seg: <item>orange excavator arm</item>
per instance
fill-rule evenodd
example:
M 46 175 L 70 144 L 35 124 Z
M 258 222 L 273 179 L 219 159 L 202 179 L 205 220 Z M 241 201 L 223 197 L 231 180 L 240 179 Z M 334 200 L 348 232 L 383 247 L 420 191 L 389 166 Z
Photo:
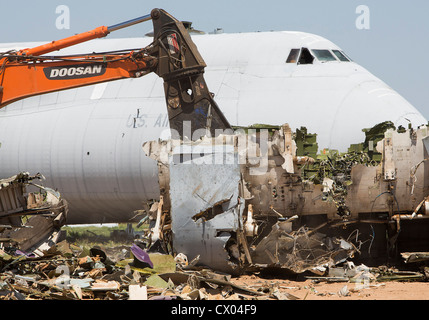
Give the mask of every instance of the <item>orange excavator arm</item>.
M 94 55 L 83 56 L 63 57 L 59 61 L 54 58 L 48 59 L 34 56 L 20 61 L 20 57 L 13 55 L 16 61 L 11 61 L 11 56 L 0 60 L 0 65 L 4 65 L 1 71 L 0 90 L 0 108 L 17 100 L 35 95 L 72 88 L 94 84 L 102 82 L 141 76 L 151 71 L 156 64 L 156 59 L 145 54 L 143 50 L 124 54 L 108 54 L 100 56 Z M 4 60 L 8 60 L 5 65 Z
M 191 132 L 200 129 L 207 129 L 215 136 L 215 129 L 229 129 L 230 125 L 214 101 L 212 95 L 208 90 L 203 75 L 206 65 L 182 23 L 161 9 L 153 9 L 150 15 L 144 16 L 108 27 L 104 26 L 80 34 L 32 48 L 15 51 L 0 53 L 0 108 L 23 98 L 46 93 L 104 82 L 127 78 L 135 78 L 153 72 L 164 79 L 164 90 L 171 128 L 180 134 L 184 131 L 184 122 L 191 122 Z M 90 40 L 107 36 L 109 33 L 148 20 L 152 20 L 154 28 L 154 41 L 148 46 L 138 50 L 128 50 L 105 53 L 84 54 L 69 56 L 50 56 L 46 54 Z
M 108 81 L 141 76 L 152 71 L 156 65 L 157 59 L 149 55 L 146 48 L 136 51 L 118 53 L 96 54 L 68 56 L 45 56 L 45 54 L 97 38 L 105 37 L 111 32 L 150 19 L 150 14 L 139 18 L 110 27 L 102 26 L 92 30 L 63 39 L 32 48 L 4 54 L 0 61 L 0 108 L 10 103 L 20 99 L 35 95 Z

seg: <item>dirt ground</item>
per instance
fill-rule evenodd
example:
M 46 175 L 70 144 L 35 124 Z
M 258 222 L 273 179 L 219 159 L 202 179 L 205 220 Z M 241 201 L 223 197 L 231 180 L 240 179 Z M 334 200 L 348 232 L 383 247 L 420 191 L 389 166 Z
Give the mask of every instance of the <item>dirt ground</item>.
M 294 296 L 301 300 L 429 300 L 429 282 L 403 282 L 395 281 L 370 283 L 369 285 L 358 284 L 347 282 L 332 283 L 322 282 L 317 283 L 313 280 L 298 281 L 279 279 L 264 279 L 254 275 L 246 275 L 230 279 L 235 284 L 250 287 L 256 290 L 262 287 L 264 288 L 277 287 L 281 293 L 286 293 Z

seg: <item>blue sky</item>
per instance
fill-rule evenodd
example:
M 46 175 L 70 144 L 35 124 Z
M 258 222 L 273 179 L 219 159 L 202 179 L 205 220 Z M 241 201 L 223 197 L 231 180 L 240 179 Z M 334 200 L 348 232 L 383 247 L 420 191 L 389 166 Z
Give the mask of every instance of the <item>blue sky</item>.
M 52 0 L 34 1 L 22 0 L 19 5 L 10 5 L 0 21 L 1 32 L 0 42 L 45 41 L 56 40 L 103 25 L 111 25 L 150 13 L 153 8 L 163 8 L 179 20 L 192 21 L 195 28 L 209 33 L 220 26 L 226 32 L 239 32 L 292 30 L 314 33 L 327 38 L 342 48 L 357 62 L 383 80 L 416 107 L 429 120 L 429 60 L 426 56 L 429 48 L 429 20 L 427 16 L 429 9 L 429 1 L 425 0 L 400 1 L 394 0 L 309 0 L 305 1 L 273 0 L 258 1 L 248 0 L 218 0 L 214 1 L 192 0 L 131 0 L 117 1 Z M 131 37 L 142 36 L 152 29 L 151 21 L 112 33 L 109 37 Z M 66 5 L 70 10 L 70 29 L 57 29 L 56 24 L 57 17 L 56 8 L 60 5 Z M 356 21 L 360 15 L 355 9 L 360 5 L 365 5 L 369 8 L 370 30 L 361 30 L 356 27 Z

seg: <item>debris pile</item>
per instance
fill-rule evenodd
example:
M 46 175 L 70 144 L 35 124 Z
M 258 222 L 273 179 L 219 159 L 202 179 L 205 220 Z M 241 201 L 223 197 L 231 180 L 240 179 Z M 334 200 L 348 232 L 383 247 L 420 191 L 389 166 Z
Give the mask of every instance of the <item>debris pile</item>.
M 129 247 L 106 248 L 96 247 L 86 250 L 64 240 L 43 252 L 42 256 L 36 256 L 17 250 L 0 249 L 0 300 L 37 300 L 41 299 L 56 300 L 174 300 L 262 299 L 293 299 L 293 295 L 281 294 L 273 290 L 266 292 L 258 291 L 251 288 L 235 285 L 231 280 L 231 275 L 215 272 L 211 270 L 195 266 L 198 258 L 189 262 L 186 256 L 180 254 L 175 257 L 159 253 L 149 253 L 137 243 Z
M 294 291 L 278 282 L 263 283 L 259 280 L 260 285 L 255 285 L 255 281 L 249 283 L 237 281 L 230 274 L 214 271 L 204 266 L 198 266 L 199 256 L 189 261 L 188 257 L 181 253 L 174 256 L 157 252 L 149 252 L 138 239 L 130 246 L 123 246 L 104 248 L 97 246 L 86 249 L 63 240 L 37 256 L 12 247 L 0 249 L 0 300 L 214 300 L 292 300 L 303 299 L 296 296 Z M 324 268 L 307 269 L 302 278 L 316 284 L 322 282 L 332 283 L 345 282 L 344 287 L 336 293 L 340 297 L 350 296 L 351 292 L 357 292 L 362 289 L 380 286 L 385 281 L 427 281 L 429 273 L 429 268 L 423 268 L 422 272 L 404 271 L 383 266 L 374 268 L 361 264 L 357 266 L 347 260 L 336 265 L 332 264 Z M 262 279 L 253 274 L 243 277 L 250 279 Z

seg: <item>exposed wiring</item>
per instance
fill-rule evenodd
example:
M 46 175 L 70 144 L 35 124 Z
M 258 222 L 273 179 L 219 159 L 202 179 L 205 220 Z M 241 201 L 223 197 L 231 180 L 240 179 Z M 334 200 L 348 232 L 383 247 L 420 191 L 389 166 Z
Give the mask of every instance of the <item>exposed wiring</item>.
M 371 223 L 370 225 L 373 235 L 372 233 L 371 238 L 370 244 L 368 248 L 368 253 L 370 257 L 371 255 L 371 249 L 373 242 L 375 238 L 375 232 L 373 227 Z
M 372 204 L 370 212 L 370 219 L 373 211 L 373 208 L 377 199 L 382 195 L 388 193 L 390 194 L 392 192 L 388 191 L 385 191 L 376 196 Z
M 394 199 L 397 205 L 398 214 L 400 213 L 399 204 L 395 195 L 392 191 L 384 191 L 375 197 L 373 203 L 371 207 L 370 214 L 370 219 L 371 217 L 373 212 L 373 208 L 377 199 L 384 194 L 390 194 Z M 373 227 L 371 223 L 370 225 L 372 232 L 370 244 L 368 248 L 368 253 L 369 255 L 372 253 L 370 253 L 373 242 L 375 238 L 375 232 Z M 399 228 L 397 235 L 398 233 L 399 235 L 400 230 Z
M 424 162 L 428 160 L 429 160 L 429 158 L 425 158 L 416 165 L 412 167 L 411 166 L 410 172 L 410 176 L 412 180 L 411 193 L 411 195 L 413 195 L 415 184 L 417 180 L 416 173 L 420 165 Z

